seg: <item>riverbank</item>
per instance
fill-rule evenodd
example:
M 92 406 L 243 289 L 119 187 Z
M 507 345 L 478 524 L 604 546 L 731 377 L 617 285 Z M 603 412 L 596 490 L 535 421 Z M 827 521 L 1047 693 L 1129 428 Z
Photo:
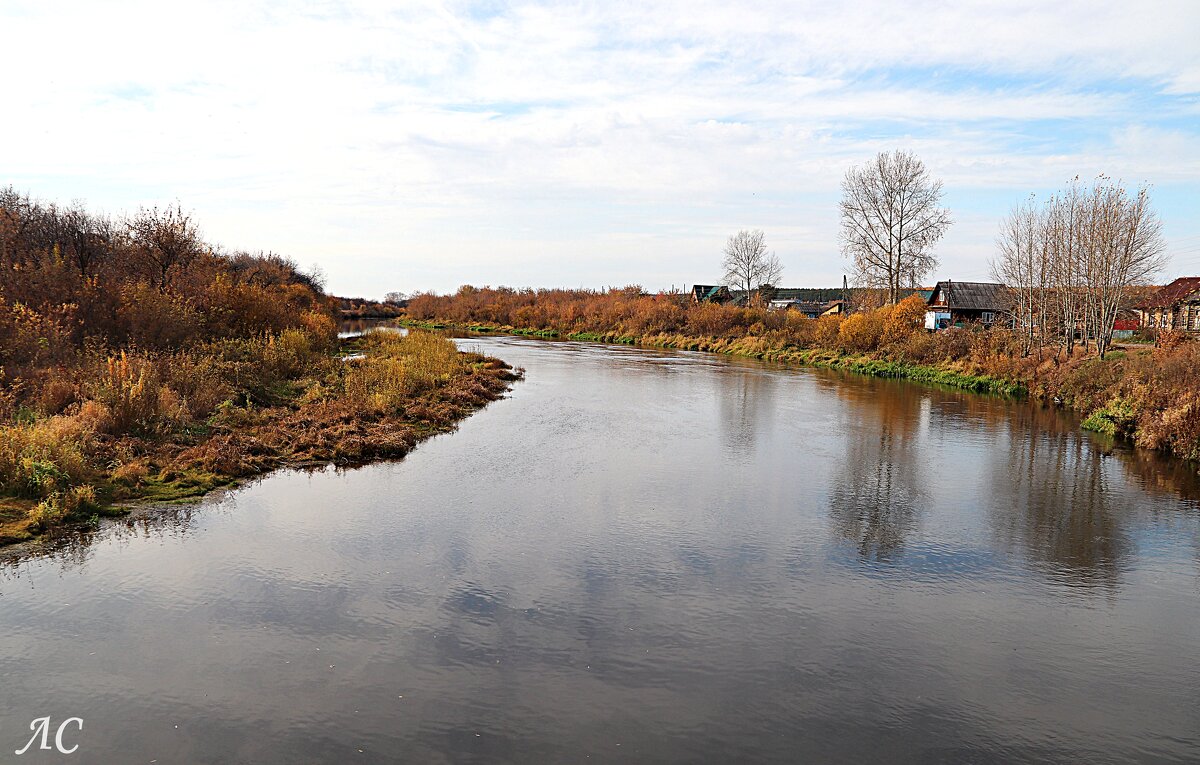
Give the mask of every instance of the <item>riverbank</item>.
M 32 415 L 4 427 L 0 437 L 0 545 L 26 541 L 71 526 L 97 524 L 101 516 L 125 514 L 130 503 L 171 501 L 196 497 L 239 480 L 285 467 L 350 466 L 405 456 L 421 439 L 453 429 L 458 421 L 502 395 L 520 375 L 502 361 L 459 351 L 450 340 L 426 333 L 373 332 L 327 347 L 311 334 L 294 332 L 237 347 L 210 348 L 187 357 L 155 358 L 124 355 L 108 358 L 99 373 L 108 376 L 89 398 L 70 404 L 62 415 Z M 191 416 L 180 392 L 187 378 L 198 375 L 225 397 Z M 168 379 L 170 367 L 189 366 L 179 377 Z M 200 381 L 194 380 L 193 397 L 201 393 Z M 254 369 L 270 371 L 254 377 Z
M 856 322 L 852 319 L 801 320 L 812 325 L 805 336 L 819 339 L 823 332 L 832 347 L 802 347 L 789 341 L 788 332 L 764 330 L 731 336 L 705 336 L 668 332 L 637 334 L 624 331 L 561 331 L 553 328 L 409 318 L 403 322 L 409 326 L 641 345 L 672 349 L 704 351 L 850 371 L 861 374 L 949 386 L 969 391 L 1015 397 L 1031 397 L 1047 405 L 1073 411 L 1082 418 L 1082 427 L 1189 460 L 1200 470 L 1200 382 L 1194 370 L 1200 369 L 1200 343 L 1177 341 L 1154 347 L 1117 348 L 1101 358 L 1078 351 L 1068 357 L 1049 350 L 1023 357 L 1017 353 L 1010 333 L 1000 330 L 981 332 L 955 330 L 929 335 L 915 331 L 891 343 L 884 343 L 886 316 L 876 320 L 875 342 L 864 344 L 872 350 L 856 352 L 847 340 L 847 326 Z M 925 363 L 912 362 L 911 356 L 933 360 Z M 857 323 L 867 325 L 873 320 L 869 316 Z
M 427 329 L 454 329 L 464 331 L 649 346 L 667 349 L 701 351 L 798 364 L 814 367 L 845 370 L 870 376 L 911 380 L 924 383 L 942 385 L 971 391 L 1019 398 L 1028 394 L 1028 389 L 1023 383 L 965 371 L 947 366 L 924 365 L 877 358 L 863 354 L 849 354 L 833 349 L 807 349 L 774 345 L 759 337 L 730 338 L 696 337 L 664 333 L 636 336 L 614 332 L 605 333 L 587 332 L 561 333 L 555 330 L 537 330 L 514 327 L 413 320 L 401 320 L 404 326 Z

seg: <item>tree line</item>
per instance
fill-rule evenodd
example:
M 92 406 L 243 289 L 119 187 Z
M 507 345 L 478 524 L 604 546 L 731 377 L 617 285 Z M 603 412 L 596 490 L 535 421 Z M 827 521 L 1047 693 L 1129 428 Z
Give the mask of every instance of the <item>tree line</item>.
M 1160 219 L 1150 204 L 1148 189 L 1144 186 L 1131 193 L 1108 177 L 1100 176 L 1089 187 L 1076 178 L 1064 190 L 1040 202 L 1034 196 L 1014 207 L 1002 222 L 991 267 L 993 278 L 1010 286 L 1010 308 L 1015 329 L 1021 334 L 1025 354 L 1039 344 L 1057 343 L 1070 355 L 1078 341 L 1086 347 L 1090 338 L 1098 354 L 1103 355 L 1110 346 L 1118 313 L 1129 305 L 1136 287 L 1145 284 L 1167 264 Z
M 305 314 L 330 316 L 332 311 L 319 275 L 304 272 L 290 259 L 274 253 L 228 251 L 204 241 L 194 220 L 179 204 L 145 208 L 121 218 L 90 212 L 79 202 L 66 206 L 42 203 L 10 187 L 0 189 L 0 366 L 9 380 L 28 372 L 70 364 L 72 355 L 87 349 L 135 347 L 147 350 L 185 347 L 196 342 L 229 337 L 249 337 L 302 325 Z
M 1101 356 L 1110 348 L 1117 316 L 1167 263 L 1161 221 L 1151 204 L 1147 186 L 1129 192 L 1122 183 L 1103 175 L 1087 186 L 1076 178 L 1061 191 L 1040 203 L 1035 196 L 1015 207 L 1001 223 L 996 252 L 990 263 L 991 278 L 1010 287 L 1007 310 L 1022 341 L 1022 353 L 1029 354 L 1033 348 L 1057 343 L 1069 356 L 1078 344 L 1092 345 Z M 882 293 L 885 304 L 893 305 L 935 271 L 939 262 L 933 249 L 952 225 L 952 214 L 942 206 L 943 186 L 912 152 L 880 152 L 872 161 L 848 169 L 842 181 L 839 239 L 843 256 L 852 263 L 855 285 Z M 775 254 L 768 252 L 762 230 L 741 230 L 726 243 L 722 265 L 726 282 L 750 294 L 766 285 L 777 286 L 783 268 Z

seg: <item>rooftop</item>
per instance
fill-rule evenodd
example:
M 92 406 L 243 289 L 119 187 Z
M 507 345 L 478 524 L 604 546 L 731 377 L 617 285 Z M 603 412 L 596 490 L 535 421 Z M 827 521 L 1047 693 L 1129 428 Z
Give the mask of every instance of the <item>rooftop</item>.
M 1006 285 L 996 283 L 964 282 L 956 281 L 943 281 L 937 283 L 927 301 L 932 305 L 947 305 L 955 309 L 976 310 L 994 310 L 1004 305 Z
M 1158 308 L 1168 308 L 1186 298 L 1193 293 L 1200 291 L 1200 276 L 1178 278 L 1169 284 L 1158 289 L 1143 302 L 1140 307 L 1149 309 Z

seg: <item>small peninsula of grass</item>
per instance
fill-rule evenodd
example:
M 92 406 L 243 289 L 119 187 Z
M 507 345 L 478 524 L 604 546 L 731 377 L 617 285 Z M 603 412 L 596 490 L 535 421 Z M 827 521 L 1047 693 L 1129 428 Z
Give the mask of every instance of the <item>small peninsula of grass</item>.
M 346 344 L 339 350 L 353 352 L 347 359 L 335 347 L 315 342 L 305 333 L 292 331 L 263 340 L 211 347 L 202 355 L 149 357 L 124 355 L 104 361 L 88 398 L 51 417 L 27 415 L 23 420 L 0 426 L 0 545 L 23 541 L 67 525 L 97 522 L 100 516 L 121 514 L 133 501 L 169 501 L 198 496 L 241 479 L 284 467 L 351 465 L 402 457 L 424 437 L 452 429 L 458 420 L 503 394 L 516 376 L 504 362 L 458 351 L 451 340 L 427 333 L 371 332 Z M 184 367 L 187 377 L 202 368 L 209 383 L 228 395 L 200 419 L 191 417 L 174 391 L 183 379 L 171 369 Z M 250 370 L 230 356 L 241 356 L 266 374 L 243 378 Z M 244 383 L 239 390 L 230 383 L 240 376 Z
M 75 524 L 96 524 L 101 516 L 121 514 L 131 501 L 179 501 L 284 466 L 352 465 L 405 455 L 423 437 L 451 429 L 460 418 L 502 395 L 516 375 L 501 361 L 459 352 L 451 340 L 427 333 L 372 332 L 347 340 L 338 339 L 338 302 L 324 293 L 320 280 L 279 255 L 226 252 L 204 242 L 189 217 L 178 208 L 144 210 L 121 222 L 33 201 L 10 189 L 0 189 L 0 544 L 19 542 Z

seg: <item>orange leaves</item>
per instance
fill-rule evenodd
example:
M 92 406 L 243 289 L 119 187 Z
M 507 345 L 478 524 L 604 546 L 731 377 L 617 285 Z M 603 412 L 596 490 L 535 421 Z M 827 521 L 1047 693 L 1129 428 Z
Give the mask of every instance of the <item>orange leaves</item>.
M 883 343 L 888 344 L 898 343 L 908 339 L 912 335 L 923 330 L 927 304 L 919 295 L 912 295 L 902 301 L 891 309 L 884 321 Z

